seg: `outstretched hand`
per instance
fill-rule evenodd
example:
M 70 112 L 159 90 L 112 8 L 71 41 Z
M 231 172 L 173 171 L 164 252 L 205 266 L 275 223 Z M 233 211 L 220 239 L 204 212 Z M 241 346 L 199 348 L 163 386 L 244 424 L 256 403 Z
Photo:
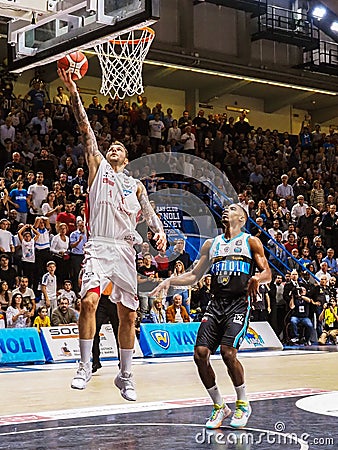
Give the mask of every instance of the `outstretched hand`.
M 153 289 L 149 294 L 149 296 L 154 297 L 156 297 L 161 294 L 164 297 L 166 297 L 170 286 L 170 278 L 168 278 L 164 280 Z
M 259 288 L 259 284 L 260 284 L 259 280 L 256 276 L 252 276 L 249 281 L 248 284 L 247 293 L 247 297 L 250 297 L 251 301 L 253 302 L 257 301 L 257 296 Z
M 65 86 L 66 86 L 70 93 L 76 92 L 77 91 L 77 87 L 74 81 L 73 81 L 71 72 L 67 72 L 63 69 L 58 68 L 57 71 L 59 77 L 63 82 Z
M 156 241 L 156 246 L 157 250 L 161 251 L 165 251 L 166 249 L 167 240 L 166 235 L 164 232 L 160 232 L 155 234 L 153 239 Z

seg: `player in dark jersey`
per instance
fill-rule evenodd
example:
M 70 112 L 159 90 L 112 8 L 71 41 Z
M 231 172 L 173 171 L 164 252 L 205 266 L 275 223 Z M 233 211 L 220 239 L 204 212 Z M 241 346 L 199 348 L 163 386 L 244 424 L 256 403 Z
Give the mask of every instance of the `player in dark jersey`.
M 271 281 L 271 272 L 260 240 L 242 231 L 247 219 L 247 215 L 244 209 L 238 204 L 232 204 L 224 209 L 222 216 L 222 221 L 225 231 L 214 239 L 207 240 L 202 246 L 200 259 L 192 271 L 176 277 L 166 279 L 150 294 L 154 296 L 162 291 L 166 292 L 171 285 L 184 286 L 196 284 L 208 270 L 212 277 L 211 291 L 214 295 L 202 319 L 198 333 L 195 347 L 194 358 L 200 377 L 214 404 L 211 415 L 206 424 L 208 428 L 219 428 L 226 417 L 230 416 L 232 410 L 224 403 L 216 382 L 216 377 L 210 362 L 210 355 L 214 353 L 220 344 L 221 354 L 237 394 L 236 409 L 232 417 L 230 425 L 237 428 L 245 426 L 251 414 L 251 408 L 246 396 L 243 367 L 237 357 L 237 351 L 245 335 L 249 322 L 250 303 L 255 301 L 260 283 L 267 283 Z M 255 268 L 260 272 L 255 274 Z

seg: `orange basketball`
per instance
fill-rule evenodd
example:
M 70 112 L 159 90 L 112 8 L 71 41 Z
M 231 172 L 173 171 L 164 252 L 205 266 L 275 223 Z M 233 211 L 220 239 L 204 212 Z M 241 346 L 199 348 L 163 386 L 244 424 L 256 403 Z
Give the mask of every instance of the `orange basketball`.
M 82 78 L 87 72 L 88 68 L 88 61 L 85 55 L 80 51 L 75 52 L 67 55 L 58 60 L 57 63 L 58 68 L 63 69 L 67 72 L 71 72 L 73 80 L 77 80 Z

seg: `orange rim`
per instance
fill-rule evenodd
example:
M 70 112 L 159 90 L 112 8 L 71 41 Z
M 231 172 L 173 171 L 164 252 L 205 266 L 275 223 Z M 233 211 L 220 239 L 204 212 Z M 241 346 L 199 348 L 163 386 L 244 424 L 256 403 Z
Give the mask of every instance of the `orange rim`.
M 147 36 L 142 38 L 126 40 L 116 39 L 114 39 L 110 40 L 111 43 L 117 45 L 132 45 L 132 44 L 136 45 L 140 43 L 141 42 L 146 43 L 150 41 L 154 38 L 155 34 L 155 32 L 152 28 L 148 27 L 144 27 L 139 29 L 139 31 L 143 31 L 145 30 L 150 34 Z

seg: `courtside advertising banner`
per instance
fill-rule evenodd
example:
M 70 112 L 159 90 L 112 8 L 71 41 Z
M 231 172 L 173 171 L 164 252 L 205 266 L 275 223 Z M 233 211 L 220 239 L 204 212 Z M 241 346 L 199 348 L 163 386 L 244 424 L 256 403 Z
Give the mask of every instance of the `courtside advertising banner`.
M 33 328 L 11 329 L 0 329 L 0 364 L 26 363 L 41 362 L 45 362 L 45 358 L 37 329 L 32 327 Z
M 150 323 L 141 324 L 140 343 L 144 356 L 155 356 L 188 355 L 193 353 L 198 329 L 200 324 L 196 322 L 182 323 L 148 324 Z M 267 322 L 251 322 L 246 335 L 239 350 L 277 349 L 283 348 L 281 343 L 270 326 Z
M 43 334 L 43 339 L 50 353 L 52 361 L 59 361 L 80 359 L 79 338 L 77 325 L 62 325 L 64 326 L 50 327 L 44 327 L 40 329 Z M 110 324 L 105 324 L 101 326 L 100 335 L 100 356 L 103 358 L 117 358 L 118 356 L 116 342 L 112 327 Z M 135 347 L 135 357 L 143 356 L 137 341 Z

